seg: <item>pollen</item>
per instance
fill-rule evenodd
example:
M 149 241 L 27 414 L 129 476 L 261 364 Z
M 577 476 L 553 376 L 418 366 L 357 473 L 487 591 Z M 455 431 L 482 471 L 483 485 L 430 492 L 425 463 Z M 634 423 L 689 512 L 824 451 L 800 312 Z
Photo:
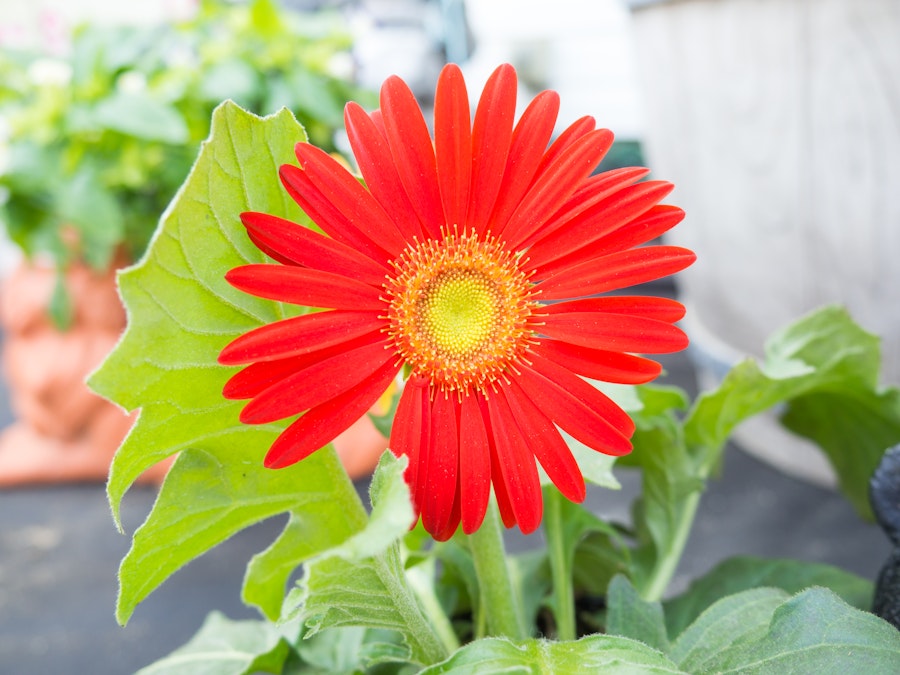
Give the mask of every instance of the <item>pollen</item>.
M 532 284 L 519 268 L 517 258 L 492 236 L 481 240 L 474 232 L 467 234 L 445 233 L 442 240 L 428 240 L 411 246 L 393 263 L 394 273 L 385 285 L 388 303 L 388 330 L 399 356 L 414 372 L 424 376 L 440 389 L 445 391 L 465 391 L 472 387 L 484 390 L 515 367 L 515 362 L 522 358 L 532 339 L 540 305 L 533 298 Z

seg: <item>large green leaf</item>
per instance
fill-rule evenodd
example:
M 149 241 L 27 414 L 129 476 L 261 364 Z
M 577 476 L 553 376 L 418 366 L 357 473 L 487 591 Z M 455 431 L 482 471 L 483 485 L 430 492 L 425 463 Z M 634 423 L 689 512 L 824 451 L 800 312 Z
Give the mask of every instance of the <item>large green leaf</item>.
M 162 659 L 140 670 L 137 675 L 249 675 L 262 672 L 281 673 L 283 664 L 290 652 L 290 647 L 282 631 L 271 624 L 258 621 L 233 621 L 214 611 L 206 619 L 198 633 L 186 644 Z M 290 636 L 292 642 L 297 636 Z
M 711 625 L 697 644 L 705 644 L 711 647 L 704 655 L 703 666 L 694 673 L 814 673 L 818 675 L 860 673 L 870 675 L 895 674 L 900 663 L 900 631 L 874 615 L 851 607 L 827 589 L 813 588 L 796 595 L 774 609 L 767 631 L 755 639 L 750 631 L 743 630 L 741 621 L 733 621 L 729 627 L 722 622 Z M 706 611 L 711 613 L 721 604 L 729 602 L 726 598 Z M 727 645 L 729 629 L 733 637 Z
M 683 673 L 665 655 L 637 641 L 622 637 L 605 635 L 591 635 L 576 641 L 553 642 L 537 639 L 514 641 L 504 638 L 487 638 L 468 644 L 444 662 L 421 671 L 420 675 L 469 675 L 473 673 L 497 673 L 529 675 L 577 675 L 583 673 L 602 673 L 606 675 L 633 675 L 637 673 L 644 675 Z
M 766 635 L 774 612 L 790 596 L 782 590 L 770 588 L 756 588 L 726 597 L 710 606 L 688 629 L 683 632 L 673 644 L 669 656 L 684 670 L 692 673 L 717 672 L 709 666 L 710 661 L 715 661 L 718 653 L 735 645 L 750 641 L 758 641 Z
M 823 443 L 828 455 L 841 477 L 841 486 L 861 514 L 870 515 L 866 497 L 868 479 L 886 448 L 900 440 L 900 394 L 895 390 L 880 390 L 878 380 L 881 361 L 878 338 L 859 327 L 842 307 L 826 307 L 803 318 L 772 336 L 766 345 L 766 357 L 762 366 L 749 360 L 737 365 L 726 377 L 717 390 L 701 397 L 685 422 L 686 442 L 708 470 L 716 464 L 722 447 L 733 429 L 741 422 L 780 403 L 788 403 L 790 427 Z
M 872 513 L 868 498 L 868 482 L 886 449 L 900 442 L 900 390 L 893 388 L 882 391 L 866 388 L 861 388 L 851 392 L 825 392 L 809 394 L 792 401 L 781 422 L 792 431 L 813 440 L 825 452 L 834 468 L 840 487 L 859 513 L 868 516 Z
M 296 608 L 290 613 L 302 621 L 307 629 L 306 636 L 312 636 L 325 629 L 344 627 L 366 627 L 397 632 L 408 648 L 402 659 L 424 665 L 442 660 L 457 644 L 449 622 L 434 597 L 428 593 L 419 595 L 404 570 L 400 543 L 415 518 L 403 472 L 406 463 L 386 451 L 379 464 L 371 485 L 372 514 L 365 528 L 342 544 L 308 562 L 299 588 L 288 597 L 285 605 Z
M 144 260 L 120 275 L 120 288 L 129 316 L 128 326 L 121 342 L 89 382 L 95 390 L 129 410 L 140 408 L 139 420 L 113 460 L 107 492 L 117 524 L 122 496 L 144 470 L 172 454 L 180 453 L 145 524 L 135 534 L 133 544 L 121 567 L 118 619 L 125 622 L 137 604 L 176 569 L 246 526 L 281 512 L 292 514 L 285 535 L 251 567 L 245 586 L 245 598 L 260 605 L 269 616 L 276 616 L 287 576 L 305 558 L 340 543 L 365 523 L 365 512 L 332 450 L 322 450 L 293 467 L 273 472 L 262 467 L 264 454 L 282 427 L 278 425 L 245 426 L 238 421 L 240 403 L 223 399 L 221 389 L 234 370 L 216 364 L 220 348 L 246 330 L 284 317 L 298 310 L 235 291 L 223 278 L 233 266 L 266 259 L 248 239 L 238 218 L 241 211 L 260 210 L 304 223 L 304 216 L 279 186 L 277 166 L 292 161 L 293 144 L 306 138 L 302 129 L 287 110 L 262 120 L 227 102 L 213 114 L 211 134 L 180 193 L 164 215 Z
M 829 588 L 849 604 L 860 609 L 869 609 L 872 603 L 873 585 L 871 581 L 829 565 L 782 559 L 766 559 L 748 556 L 728 559 L 697 580 L 682 594 L 665 602 L 665 614 L 669 635 L 678 635 L 708 607 L 723 597 L 757 587 L 774 587 L 789 593 L 796 593 L 812 586 L 819 586 Z

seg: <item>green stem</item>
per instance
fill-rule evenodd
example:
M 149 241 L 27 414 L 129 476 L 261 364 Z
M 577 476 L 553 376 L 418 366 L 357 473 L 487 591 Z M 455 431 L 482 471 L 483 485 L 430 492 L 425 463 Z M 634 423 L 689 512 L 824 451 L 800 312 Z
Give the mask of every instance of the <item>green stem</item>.
M 544 489 L 545 506 L 544 525 L 547 541 L 547 547 L 551 571 L 557 629 L 557 639 L 562 640 L 576 640 L 576 627 L 571 553 L 565 543 L 561 506 L 561 500 L 565 498 L 555 489 Z
M 675 528 L 675 533 L 670 547 L 665 553 L 659 557 L 656 565 L 643 588 L 641 594 L 645 600 L 652 602 L 661 599 L 673 576 L 680 560 L 690 534 L 702 493 L 699 489 L 686 497 L 683 506 L 680 510 Z
M 507 563 L 503 539 L 503 530 L 495 502 L 491 500 L 483 523 L 477 531 L 469 536 L 469 542 L 473 557 L 480 590 L 480 607 L 486 618 L 489 635 L 504 636 L 513 639 L 523 639 L 527 637 L 518 594 L 515 592 Z

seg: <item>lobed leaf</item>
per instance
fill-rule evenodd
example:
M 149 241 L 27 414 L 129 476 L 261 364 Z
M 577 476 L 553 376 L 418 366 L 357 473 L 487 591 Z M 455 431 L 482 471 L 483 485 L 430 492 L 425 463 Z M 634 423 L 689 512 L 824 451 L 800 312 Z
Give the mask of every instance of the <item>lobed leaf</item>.
M 245 582 L 245 598 L 259 605 L 269 617 L 277 616 L 286 578 L 303 559 L 339 543 L 362 526 L 366 516 L 354 489 L 331 450 L 321 451 L 299 465 L 277 472 L 262 468 L 264 454 L 282 428 L 277 424 L 248 427 L 237 419 L 242 403 L 223 399 L 222 387 L 235 370 L 217 365 L 217 355 L 224 345 L 247 330 L 295 313 L 297 309 L 243 294 L 226 283 L 223 275 L 234 266 L 266 260 L 246 235 L 238 214 L 248 210 L 262 211 L 300 222 L 308 221 L 279 185 L 278 165 L 292 161 L 293 144 L 306 138 L 302 129 L 288 110 L 261 119 L 226 101 L 213 114 L 212 129 L 185 184 L 165 213 L 143 260 L 119 276 L 120 291 L 128 313 L 128 326 L 119 344 L 89 382 L 96 391 L 129 410 L 140 408 L 139 419 L 113 460 L 107 492 L 118 526 L 121 498 L 145 469 L 174 454 L 181 455 L 171 468 L 153 510 L 134 536 L 133 544 L 120 569 L 119 621 L 126 622 L 136 605 L 176 569 L 243 528 L 284 511 L 292 515 L 285 536 L 252 564 Z M 301 525 L 316 522 L 316 535 Z

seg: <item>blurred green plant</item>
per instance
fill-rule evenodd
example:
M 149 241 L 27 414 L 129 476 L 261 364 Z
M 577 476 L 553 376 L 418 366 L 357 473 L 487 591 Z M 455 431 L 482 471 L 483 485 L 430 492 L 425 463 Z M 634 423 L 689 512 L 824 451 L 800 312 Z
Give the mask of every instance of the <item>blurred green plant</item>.
M 0 50 L 0 217 L 10 237 L 30 257 L 47 253 L 60 270 L 76 259 L 102 270 L 120 254 L 133 261 L 141 256 L 161 215 L 190 170 L 201 141 L 208 136 L 212 110 L 223 100 L 232 99 L 245 108 L 265 115 L 286 106 L 301 121 L 314 143 L 334 150 L 334 131 L 342 125 L 343 102 L 368 98 L 341 75 L 350 70 L 350 37 L 340 29 L 336 14 L 297 14 L 280 8 L 274 0 L 255 0 L 238 6 L 219 0 L 203 0 L 194 19 L 149 27 L 103 27 L 83 25 L 74 32 L 70 56 L 59 58 Z

